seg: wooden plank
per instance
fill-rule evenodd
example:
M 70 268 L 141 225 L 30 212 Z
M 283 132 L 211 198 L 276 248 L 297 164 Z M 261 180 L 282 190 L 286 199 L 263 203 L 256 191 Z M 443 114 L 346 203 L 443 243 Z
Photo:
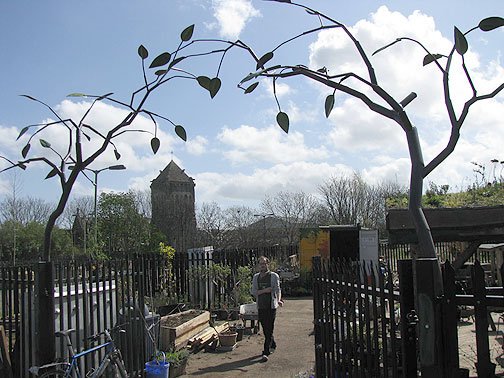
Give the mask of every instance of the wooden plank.
M 504 205 L 499 206 L 456 208 L 427 208 L 423 209 L 426 218 L 435 241 L 467 241 L 478 240 L 488 242 L 498 242 L 504 240 Z M 390 209 L 386 216 L 386 227 L 389 232 L 389 241 L 393 243 L 414 243 L 417 241 L 412 220 L 407 209 Z

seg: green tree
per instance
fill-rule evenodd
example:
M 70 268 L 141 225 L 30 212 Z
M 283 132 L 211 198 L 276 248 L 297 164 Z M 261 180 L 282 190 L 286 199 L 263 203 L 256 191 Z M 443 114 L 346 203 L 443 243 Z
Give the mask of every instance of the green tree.
M 99 238 L 105 254 L 110 255 L 115 255 L 130 252 L 139 252 L 147 249 L 150 244 L 150 225 L 148 219 L 139 213 L 138 206 L 134 192 L 128 192 L 126 193 L 102 193 L 99 198 L 98 221 Z
M 45 227 L 43 223 L 33 221 L 26 224 L 16 223 L 17 236 L 16 251 L 16 259 L 27 260 L 34 260 L 39 258 L 43 244 Z M 51 247 L 55 256 L 61 256 L 71 254 L 71 238 L 69 232 L 56 226 L 54 230 L 54 235 Z M 13 235 L 12 231 L 13 225 L 13 221 L 9 220 L 4 222 L 0 225 L 0 244 L 2 249 L 3 259 L 10 259 L 12 255 L 13 243 Z

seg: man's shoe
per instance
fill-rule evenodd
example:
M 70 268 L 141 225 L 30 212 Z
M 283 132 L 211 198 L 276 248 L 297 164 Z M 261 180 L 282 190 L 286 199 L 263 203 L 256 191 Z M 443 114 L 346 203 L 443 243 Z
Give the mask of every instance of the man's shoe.
M 272 353 L 276 350 L 277 346 L 276 343 L 274 344 L 270 347 L 270 352 Z
M 261 361 L 263 362 L 267 362 L 268 360 L 268 356 L 264 354 L 263 356 L 262 354 L 262 358 Z

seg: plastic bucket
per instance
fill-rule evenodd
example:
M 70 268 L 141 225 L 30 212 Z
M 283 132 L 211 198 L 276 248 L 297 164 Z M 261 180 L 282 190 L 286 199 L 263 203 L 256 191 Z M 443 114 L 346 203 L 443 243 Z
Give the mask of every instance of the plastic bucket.
M 165 361 L 165 356 L 163 352 L 163 361 L 157 361 L 157 357 L 152 361 L 145 363 L 145 368 L 146 378 L 169 378 L 169 369 L 170 363 Z

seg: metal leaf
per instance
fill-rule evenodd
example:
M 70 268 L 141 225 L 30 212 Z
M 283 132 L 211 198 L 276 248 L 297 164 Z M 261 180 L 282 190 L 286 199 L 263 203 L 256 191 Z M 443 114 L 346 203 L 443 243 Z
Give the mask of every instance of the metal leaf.
M 22 95 L 20 96 L 25 97 L 34 101 L 38 101 L 37 99 L 29 95 Z
M 184 41 L 189 41 L 192 37 L 194 29 L 194 24 L 189 26 L 181 32 L 181 40 Z
M 273 58 L 274 55 L 273 52 L 268 52 L 261 57 L 257 63 L 256 68 L 257 71 L 260 68 L 264 68 L 264 64 Z
M 334 95 L 331 94 L 326 97 L 325 104 L 325 114 L 327 118 L 328 118 L 333 108 L 335 101 Z
M 20 139 L 23 134 L 27 132 L 26 131 L 30 128 L 28 127 L 24 127 L 21 131 L 16 140 L 16 141 Z
M 390 47 L 400 41 L 401 41 L 401 38 L 397 38 L 396 40 L 392 42 L 387 45 L 380 48 L 372 53 L 373 56 L 378 53 Z
M 26 157 L 29 151 L 31 146 L 29 145 L 31 144 L 27 144 L 27 146 L 26 144 L 22 150 L 22 154 L 23 158 L 27 158 Z
M 114 153 L 117 161 L 118 160 L 121 158 L 121 154 L 116 150 L 114 150 Z
M 146 59 L 148 56 L 148 50 L 142 45 L 140 45 L 138 49 L 138 53 L 142 60 Z
M 244 93 L 247 94 L 252 92 L 259 84 L 259 82 L 255 82 L 257 83 L 254 83 L 247 88 Z
M 206 89 L 206 90 L 210 90 L 210 84 L 211 80 L 209 77 L 205 76 L 199 76 L 198 75 L 197 80 L 200 86 Z
M 468 44 L 466 39 L 463 33 L 456 27 L 454 29 L 455 44 L 455 48 L 457 52 L 461 55 L 463 55 L 467 52 L 468 48 Z
M 42 146 L 42 147 L 46 148 L 50 148 L 51 146 L 51 144 L 43 139 L 40 139 L 40 143 Z
M 171 54 L 167 52 L 165 52 L 161 54 L 154 59 L 149 67 L 150 68 L 159 67 L 164 65 L 168 63 L 171 59 Z
M 289 118 L 287 114 L 283 112 L 280 111 L 277 115 L 276 120 L 279 125 L 285 133 L 288 133 L 289 127 Z
M 68 94 L 67 97 L 83 97 L 87 98 L 88 96 L 88 95 L 80 93 L 70 93 L 72 94 Z
M 168 71 L 165 69 L 161 70 L 159 70 L 155 72 L 155 75 L 160 76 L 166 73 Z
M 59 171 L 55 168 L 53 168 L 47 175 L 45 178 L 46 179 L 48 179 L 55 176 L 58 172 Z
M 155 137 L 151 139 L 151 147 L 154 154 L 156 154 L 160 146 L 160 140 L 156 137 Z
M 483 31 L 490 31 L 502 26 L 504 26 L 504 18 L 498 17 L 489 17 L 484 19 L 478 24 L 479 28 Z
M 444 56 L 441 54 L 428 54 L 424 57 L 423 62 L 423 66 L 425 66 L 429 64 L 442 57 Z
M 188 140 L 187 139 L 186 131 L 185 130 L 181 125 L 177 125 L 175 128 L 175 133 L 184 141 Z
M 183 56 L 178 58 L 177 58 L 172 61 L 168 67 L 168 69 L 172 68 L 175 65 L 186 58 L 187 57 Z
M 209 90 L 211 98 L 213 99 L 218 92 L 221 86 L 221 81 L 218 77 L 211 79 L 210 84 Z

